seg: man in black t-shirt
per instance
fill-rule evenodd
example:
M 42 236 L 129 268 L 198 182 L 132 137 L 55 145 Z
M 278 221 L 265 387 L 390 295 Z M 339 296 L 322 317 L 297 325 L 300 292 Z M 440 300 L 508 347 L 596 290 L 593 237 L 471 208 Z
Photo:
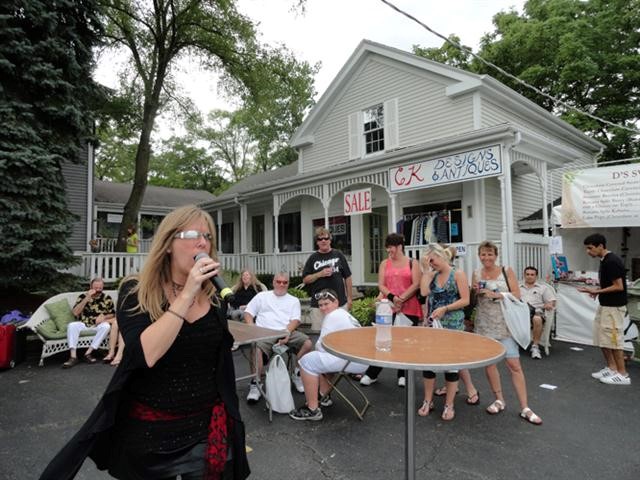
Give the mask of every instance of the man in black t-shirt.
M 592 373 L 592 377 L 598 379 L 603 383 L 613 385 L 630 385 L 631 381 L 625 367 L 623 350 L 624 338 L 624 319 L 626 315 L 627 293 L 624 263 L 620 257 L 607 250 L 605 237 L 600 234 L 594 234 L 589 236 L 583 241 L 588 255 L 601 260 L 599 271 L 599 288 L 582 287 L 577 290 L 588 294 L 594 299 L 598 298 L 600 304 L 596 312 L 593 331 L 593 344 L 600 347 L 606 362 L 606 366 L 598 372 Z
M 352 287 L 351 270 L 345 257 L 340 251 L 331 248 L 331 235 L 328 229 L 320 227 L 315 230 L 315 239 L 318 250 L 307 259 L 302 274 L 304 283 L 308 288 L 311 298 L 311 317 L 313 330 L 320 330 L 322 319 L 322 315 L 318 308 L 318 301 L 314 295 L 324 289 L 330 289 L 337 292 L 340 307 L 349 311 L 352 303 Z

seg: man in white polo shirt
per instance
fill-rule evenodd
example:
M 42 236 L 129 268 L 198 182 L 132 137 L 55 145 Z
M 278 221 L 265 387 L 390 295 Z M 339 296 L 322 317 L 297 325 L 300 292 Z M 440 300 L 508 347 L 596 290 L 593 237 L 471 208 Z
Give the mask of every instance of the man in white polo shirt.
M 267 358 L 271 356 L 274 344 L 285 345 L 296 354 L 297 361 L 312 349 L 312 343 L 306 334 L 296 331 L 300 324 L 301 310 L 299 299 L 287 293 L 290 278 L 286 272 L 279 272 L 273 278 L 273 290 L 259 293 L 252 299 L 246 307 L 244 314 L 245 323 L 251 324 L 255 322 L 256 326 L 278 330 L 286 330 L 290 333 L 282 339 L 257 343 L 257 347 L 265 354 Z M 252 380 L 247 398 L 247 403 L 256 403 L 260 398 L 261 394 L 256 384 Z M 298 365 L 292 379 L 297 390 L 302 393 L 304 390 Z M 263 362 L 262 355 L 259 355 L 257 368 L 261 376 L 263 371 Z M 252 362 L 251 367 L 253 373 L 256 367 Z

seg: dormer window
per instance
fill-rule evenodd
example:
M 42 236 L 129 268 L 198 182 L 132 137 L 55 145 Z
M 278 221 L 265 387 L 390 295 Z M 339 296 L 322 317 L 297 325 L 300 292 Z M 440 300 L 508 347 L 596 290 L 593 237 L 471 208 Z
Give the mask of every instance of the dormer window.
M 364 131 L 365 153 L 369 154 L 384 150 L 384 109 L 382 103 L 368 109 L 364 110 L 363 114 L 364 122 Z

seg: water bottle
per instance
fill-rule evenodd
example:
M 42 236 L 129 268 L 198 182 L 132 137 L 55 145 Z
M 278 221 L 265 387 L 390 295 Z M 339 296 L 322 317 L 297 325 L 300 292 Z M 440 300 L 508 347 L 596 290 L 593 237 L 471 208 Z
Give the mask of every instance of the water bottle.
M 387 299 L 383 299 L 377 303 L 375 317 L 375 325 L 376 329 L 375 346 L 377 351 L 387 352 L 391 350 L 392 338 L 392 333 L 391 329 L 392 323 L 392 310 L 390 301 Z

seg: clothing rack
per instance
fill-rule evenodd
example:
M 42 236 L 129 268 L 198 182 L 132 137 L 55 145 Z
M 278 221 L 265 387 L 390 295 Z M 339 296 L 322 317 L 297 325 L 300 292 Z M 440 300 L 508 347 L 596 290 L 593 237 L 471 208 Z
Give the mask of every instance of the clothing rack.
M 439 241 L 443 241 L 446 243 L 450 243 L 452 237 L 451 226 L 451 209 L 441 209 L 443 210 L 438 210 L 419 212 L 408 213 L 402 215 L 401 221 L 413 222 L 419 218 L 430 218 L 428 219 L 445 217 L 447 224 L 447 239 L 438 239 Z M 412 226 L 411 234 L 406 243 L 412 245 L 416 244 L 415 239 L 419 239 L 418 245 L 424 245 L 428 243 L 424 238 L 424 229 L 426 226 L 421 224 L 417 227 L 420 231 L 418 232 L 414 231 Z

